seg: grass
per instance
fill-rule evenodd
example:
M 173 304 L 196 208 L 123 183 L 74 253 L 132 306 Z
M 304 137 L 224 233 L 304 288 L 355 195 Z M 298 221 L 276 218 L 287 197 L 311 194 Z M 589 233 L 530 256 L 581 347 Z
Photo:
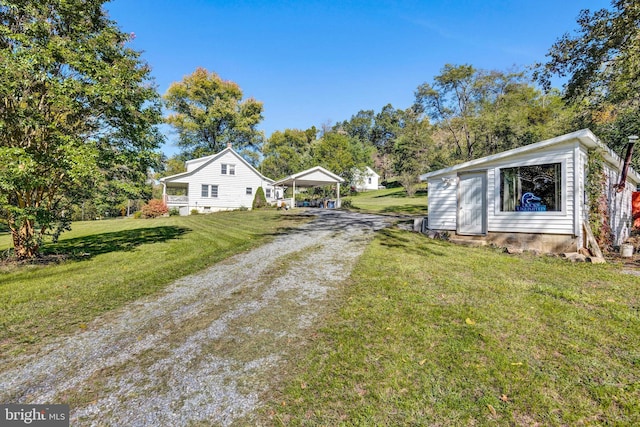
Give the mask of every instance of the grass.
M 59 243 L 46 245 L 44 254 L 65 254 L 67 259 L 57 264 L 39 265 L 5 265 L 0 267 L 0 356 L 16 354 L 45 341 L 86 328 L 87 323 L 104 312 L 115 309 L 131 301 L 160 291 L 175 279 L 205 268 L 227 257 L 259 245 L 301 219 L 292 214 L 285 215 L 273 210 L 243 212 L 228 212 L 205 215 L 138 220 L 132 219 L 73 223 L 73 231 L 63 234 Z M 10 247 L 9 235 L 1 235 L 0 250 Z
M 620 273 L 618 265 L 573 264 L 557 258 L 507 255 L 493 249 L 464 247 L 397 230 L 383 230 L 365 253 L 341 296 L 343 305 L 326 320 L 326 325 L 313 338 L 313 343 L 289 370 L 264 413 L 268 422 L 278 425 L 600 425 L 638 425 L 640 421 L 640 285 L 639 277 Z
M 427 191 L 425 186 L 421 184 L 413 197 L 407 197 L 405 190 L 401 187 L 362 192 L 343 199 L 350 201 L 354 210 L 371 213 L 387 214 L 426 215 L 427 211 Z

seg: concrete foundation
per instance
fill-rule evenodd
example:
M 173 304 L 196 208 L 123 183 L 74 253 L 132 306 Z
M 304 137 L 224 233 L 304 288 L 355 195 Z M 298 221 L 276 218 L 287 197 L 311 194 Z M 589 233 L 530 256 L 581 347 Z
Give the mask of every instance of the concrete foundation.
M 547 234 L 521 233 L 505 233 L 491 232 L 484 236 L 470 236 L 457 234 L 453 231 L 449 231 L 450 239 L 452 242 L 474 245 L 484 245 L 491 244 L 499 247 L 514 248 L 525 250 L 535 251 L 543 253 L 555 253 L 576 252 L 578 249 L 578 237 L 571 235 Z

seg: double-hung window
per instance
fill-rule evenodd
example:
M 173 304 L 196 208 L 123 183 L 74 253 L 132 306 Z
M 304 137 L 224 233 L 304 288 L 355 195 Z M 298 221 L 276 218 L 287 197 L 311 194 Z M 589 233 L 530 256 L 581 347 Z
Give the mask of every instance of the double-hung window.
M 221 164 L 221 175 L 235 175 L 235 165 L 233 164 L 223 164 L 225 163 Z
M 218 185 L 213 185 L 203 184 L 201 187 L 201 195 L 202 197 L 206 197 L 217 198 L 218 196 Z
M 246 187 L 246 195 L 252 195 L 252 187 Z

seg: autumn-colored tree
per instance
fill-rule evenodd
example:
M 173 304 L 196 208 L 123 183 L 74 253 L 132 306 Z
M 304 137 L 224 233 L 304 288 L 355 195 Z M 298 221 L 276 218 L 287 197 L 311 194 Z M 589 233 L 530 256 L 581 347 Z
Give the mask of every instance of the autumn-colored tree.
M 184 77 L 182 81 L 172 83 L 164 96 L 165 104 L 172 112 L 165 120 L 178 131 L 178 146 L 182 149 L 184 158 L 200 157 L 216 153 L 224 149 L 229 143 L 238 151 L 257 149 L 262 145 L 263 135 L 256 127 L 262 119 L 263 104 L 252 98 L 243 100 L 243 92 L 235 82 L 222 80 L 216 73 L 198 67 L 192 74 Z

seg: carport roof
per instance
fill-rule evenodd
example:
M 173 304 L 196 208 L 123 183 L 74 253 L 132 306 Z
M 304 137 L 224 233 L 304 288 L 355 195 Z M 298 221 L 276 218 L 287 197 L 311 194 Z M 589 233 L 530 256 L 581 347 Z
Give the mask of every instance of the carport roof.
M 320 166 L 317 166 L 312 168 L 289 176 L 283 179 L 274 182 L 273 186 L 290 186 L 294 185 L 297 187 L 309 187 L 324 186 L 344 182 L 344 179 L 337 175 Z

